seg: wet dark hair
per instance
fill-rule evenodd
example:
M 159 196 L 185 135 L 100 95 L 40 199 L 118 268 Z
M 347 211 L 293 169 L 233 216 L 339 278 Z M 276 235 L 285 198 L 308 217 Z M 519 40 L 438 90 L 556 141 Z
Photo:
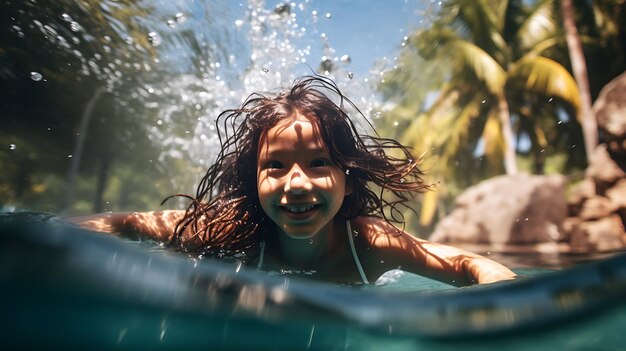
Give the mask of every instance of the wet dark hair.
M 353 190 L 344 200 L 339 213 L 347 219 L 363 215 L 378 216 L 388 221 L 404 223 L 402 213 L 398 206 L 408 207 L 407 202 L 413 199 L 414 195 L 428 187 L 421 180 L 422 172 L 417 168 L 418 160 L 412 159 L 409 149 L 394 140 L 359 133 L 356 126 L 349 117 L 347 110 L 351 109 L 365 121 L 368 128 L 375 130 L 354 104 L 342 94 L 337 86 L 331 79 L 318 75 L 303 77 L 295 81 L 291 88 L 273 96 L 255 93 L 249 96 L 240 108 L 227 110 L 219 115 L 216 122 L 221 149 L 214 164 L 210 167 L 198 186 L 196 196 L 183 195 L 191 200 L 184 217 L 176 226 L 172 243 L 187 249 L 183 237 L 200 244 L 192 250 L 219 255 L 243 252 L 256 246 L 276 228 L 261 207 L 258 197 L 256 176 L 259 141 L 263 133 L 284 119 L 295 118 L 297 113 L 317 120 L 319 129 L 333 162 L 346 173 L 347 185 Z M 390 192 L 389 196 L 382 196 L 386 192 Z

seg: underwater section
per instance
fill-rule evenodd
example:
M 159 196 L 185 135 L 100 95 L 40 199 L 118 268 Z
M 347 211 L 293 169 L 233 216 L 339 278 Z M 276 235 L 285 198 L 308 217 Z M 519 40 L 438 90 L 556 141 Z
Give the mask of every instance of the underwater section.
M 160 249 L 157 244 L 143 243 L 79 229 L 52 215 L 37 213 L 2 213 L 0 217 L 0 285 L 4 326 L 2 336 L 5 346 L 24 348 L 43 347 L 140 348 L 276 349 L 373 350 L 458 349 L 491 349 L 498 347 L 509 349 L 619 349 L 623 347 L 622 331 L 626 325 L 626 255 L 620 254 L 600 261 L 578 265 L 567 269 L 524 276 L 514 281 L 461 288 L 441 286 L 433 290 L 378 286 L 366 287 L 336 285 L 283 275 L 271 275 L 234 263 L 194 258 Z

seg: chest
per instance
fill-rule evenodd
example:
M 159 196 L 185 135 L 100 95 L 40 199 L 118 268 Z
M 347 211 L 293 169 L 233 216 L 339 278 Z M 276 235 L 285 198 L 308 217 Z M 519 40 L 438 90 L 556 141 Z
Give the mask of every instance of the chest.
M 279 256 L 270 252 L 264 254 L 261 270 L 273 274 L 277 274 L 301 277 L 327 282 L 344 283 L 362 283 L 355 259 L 349 247 L 344 247 L 328 256 L 324 257 L 309 264 L 295 264 L 286 262 Z

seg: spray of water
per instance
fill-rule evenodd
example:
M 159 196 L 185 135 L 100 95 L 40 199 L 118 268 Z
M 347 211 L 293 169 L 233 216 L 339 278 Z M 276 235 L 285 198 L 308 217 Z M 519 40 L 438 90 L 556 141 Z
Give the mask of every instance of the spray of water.
M 308 3 L 279 5 L 272 9 L 266 7 L 263 0 L 250 0 L 244 18 L 235 21 L 236 30 L 244 31 L 250 54 L 245 66 L 234 80 L 227 81 L 220 73 L 223 64 L 215 62 L 207 66 L 206 74 L 201 77 L 193 75 L 181 75 L 155 90 L 167 94 L 176 93 L 172 98 L 172 103 L 165 106 L 146 105 L 147 108 L 158 108 L 158 125 L 151 126 L 152 137 L 163 145 L 162 160 L 166 158 L 184 158 L 198 170 L 195 181 L 204 174 L 200 171 L 212 163 L 219 149 L 215 118 L 224 109 L 238 107 L 251 92 L 274 92 L 291 84 L 298 76 L 315 73 L 324 75 L 334 80 L 342 91 L 355 103 L 367 118 L 377 118 L 381 104 L 374 88 L 383 76 L 387 62 L 381 60 L 366 76 L 358 77 L 351 70 L 351 58 L 347 55 L 338 56 L 329 44 L 325 35 L 315 36 L 305 34 L 317 31 L 315 27 L 320 15 L 309 8 Z M 196 125 L 181 136 L 174 131 L 178 128 L 176 121 L 178 116 L 190 110 L 197 115 Z M 311 57 L 312 45 L 322 46 L 322 58 Z M 176 184 L 176 188 L 185 188 L 191 184 Z M 236 59 L 230 55 L 231 65 Z M 179 177 L 173 182 L 181 182 Z

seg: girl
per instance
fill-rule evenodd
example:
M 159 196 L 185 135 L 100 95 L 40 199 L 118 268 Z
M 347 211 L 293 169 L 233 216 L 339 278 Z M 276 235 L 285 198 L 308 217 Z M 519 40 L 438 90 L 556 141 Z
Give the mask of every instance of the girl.
M 187 196 L 191 201 L 186 211 L 163 211 L 140 213 L 116 213 L 67 218 L 72 222 L 94 230 L 155 238 L 187 251 L 220 256 L 244 254 L 250 264 L 269 271 L 283 269 L 314 272 L 313 277 L 327 281 L 368 283 L 375 280 L 386 271 L 398 268 L 459 286 L 514 278 L 515 274 L 502 265 L 481 256 L 455 248 L 418 239 L 393 225 L 392 221 L 403 222 L 399 206 L 404 206 L 417 192 L 427 189 L 420 177 L 421 173 L 406 147 L 393 140 L 360 134 L 346 112 L 346 103 L 362 115 L 329 78 L 312 76 L 298 79 L 291 89 L 274 97 L 253 93 L 240 108 L 222 112 L 217 120 L 221 150 L 199 185 L 195 197 Z M 387 200 L 382 194 L 392 195 L 394 200 Z

